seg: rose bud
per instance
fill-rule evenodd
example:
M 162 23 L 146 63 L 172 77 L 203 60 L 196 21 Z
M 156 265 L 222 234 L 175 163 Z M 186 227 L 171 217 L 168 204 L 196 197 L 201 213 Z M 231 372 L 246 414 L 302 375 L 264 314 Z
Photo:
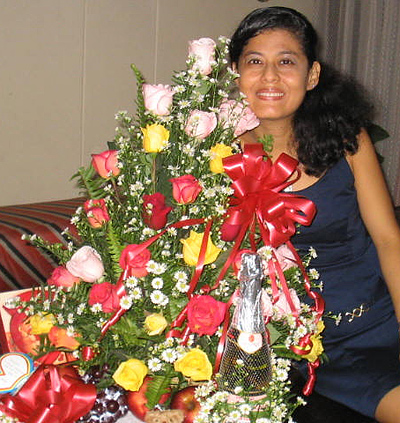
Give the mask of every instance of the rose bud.
M 218 118 L 222 122 L 222 126 L 226 129 L 233 127 L 235 136 L 239 136 L 246 132 L 253 129 L 258 126 L 260 122 L 256 116 L 250 108 L 234 100 L 227 100 L 221 104 Z
M 189 51 L 188 49 L 189 56 L 195 59 L 194 63 L 193 68 L 198 70 L 202 75 L 209 75 L 212 70 L 212 65 L 214 61 L 215 55 L 215 51 L 216 43 L 210 38 L 201 38 L 197 40 L 193 40 L 189 42 Z
M 165 205 L 165 196 L 160 193 L 156 193 L 149 195 L 143 195 L 143 219 L 146 225 L 153 229 L 158 230 L 166 226 L 168 213 L 173 209 Z
M 196 199 L 202 189 L 198 181 L 194 176 L 190 175 L 184 175 L 177 178 L 173 178 L 169 180 L 172 184 L 173 192 L 173 197 L 178 203 L 182 204 L 186 204 L 193 203 Z
M 108 150 L 98 154 L 92 154 L 92 166 L 101 177 L 106 179 L 112 176 L 119 176 L 120 170 L 118 167 L 118 150 Z
M 99 228 L 103 226 L 106 222 L 110 220 L 110 217 L 108 213 L 106 204 L 104 199 L 94 199 L 96 200 L 89 199 L 84 204 L 84 209 L 87 215 L 89 224 L 95 228 Z
M 73 275 L 80 278 L 86 282 L 95 282 L 103 275 L 104 271 L 104 267 L 100 256 L 95 249 L 89 246 L 84 246 L 77 250 L 71 258 L 66 264 L 67 270 Z

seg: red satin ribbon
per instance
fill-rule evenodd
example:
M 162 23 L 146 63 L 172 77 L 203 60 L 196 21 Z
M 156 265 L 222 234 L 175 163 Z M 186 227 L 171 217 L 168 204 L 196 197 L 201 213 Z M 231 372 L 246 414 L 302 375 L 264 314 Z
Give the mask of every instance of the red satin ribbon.
M 309 199 L 292 194 L 288 194 L 280 192 L 299 178 L 299 172 L 297 168 L 298 161 L 283 152 L 274 164 L 269 157 L 265 160 L 266 154 L 261 143 L 257 144 L 245 144 L 243 153 L 234 155 L 223 159 L 224 169 L 233 181 L 232 186 L 234 193 L 225 223 L 234 226 L 244 226 L 251 229 L 252 236 L 255 237 L 255 224 L 258 224 L 265 245 L 277 247 L 287 241 L 295 234 L 296 229 L 295 222 L 304 225 L 310 225 L 316 213 L 315 205 Z M 294 180 L 289 179 L 294 175 L 296 175 Z
M 26 423 L 73 423 L 81 417 L 88 413 L 94 405 L 97 394 L 95 385 L 91 384 L 85 384 L 79 377 L 74 369 L 70 366 L 66 367 L 49 365 L 44 366 L 40 366 L 30 377 L 15 396 L 8 394 L 2 397 L 0 401 L 0 410 L 10 417 L 16 418 Z

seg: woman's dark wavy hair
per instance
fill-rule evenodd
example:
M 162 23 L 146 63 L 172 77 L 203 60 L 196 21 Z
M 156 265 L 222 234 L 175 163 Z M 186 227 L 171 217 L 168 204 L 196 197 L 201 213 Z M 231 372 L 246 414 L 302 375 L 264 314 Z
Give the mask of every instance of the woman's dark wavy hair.
M 318 176 L 331 167 L 342 157 L 348 154 L 354 154 L 358 148 L 357 136 L 363 127 L 368 127 L 371 122 L 373 108 L 366 92 L 354 79 L 343 75 L 327 64 L 321 62 L 321 71 L 318 85 L 314 89 L 307 91 L 304 101 L 294 116 L 294 129 L 298 159 L 304 166 L 307 174 Z M 307 58 L 310 69 L 317 57 L 317 48 L 318 38 L 315 30 L 305 16 L 293 9 L 282 7 L 269 7 L 255 10 L 245 17 L 231 38 L 230 49 L 230 57 L 231 63 L 238 63 L 243 50 L 250 39 L 267 30 L 282 29 L 289 31 L 298 39 Z

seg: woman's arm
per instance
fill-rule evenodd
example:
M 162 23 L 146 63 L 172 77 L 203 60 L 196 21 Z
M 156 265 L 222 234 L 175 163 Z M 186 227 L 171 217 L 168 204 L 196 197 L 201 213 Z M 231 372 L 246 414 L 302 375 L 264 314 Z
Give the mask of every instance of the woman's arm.
M 394 305 L 398 321 L 400 321 L 400 230 L 396 220 L 391 199 L 376 155 L 374 147 L 366 131 L 362 131 L 359 136 L 359 149 L 355 155 L 347 157 L 354 174 L 358 201 L 362 217 L 377 249 L 380 262 L 384 277 L 389 289 Z

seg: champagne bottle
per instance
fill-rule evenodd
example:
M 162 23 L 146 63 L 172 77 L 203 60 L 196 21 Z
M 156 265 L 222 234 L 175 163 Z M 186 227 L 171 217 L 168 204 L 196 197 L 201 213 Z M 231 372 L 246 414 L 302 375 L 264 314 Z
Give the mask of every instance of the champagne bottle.
M 243 393 L 250 396 L 263 395 L 271 379 L 271 360 L 267 334 L 261 308 L 261 283 L 263 276 L 263 270 L 260 256 L 253 254 L 243 254 L 241 268 L 239 273 L 240 287 L 240 294 L 226 338 L 223 355 L 221 359 L 219 385 L 219 389 L 235 393 L 235 387 L 243 387 Z

